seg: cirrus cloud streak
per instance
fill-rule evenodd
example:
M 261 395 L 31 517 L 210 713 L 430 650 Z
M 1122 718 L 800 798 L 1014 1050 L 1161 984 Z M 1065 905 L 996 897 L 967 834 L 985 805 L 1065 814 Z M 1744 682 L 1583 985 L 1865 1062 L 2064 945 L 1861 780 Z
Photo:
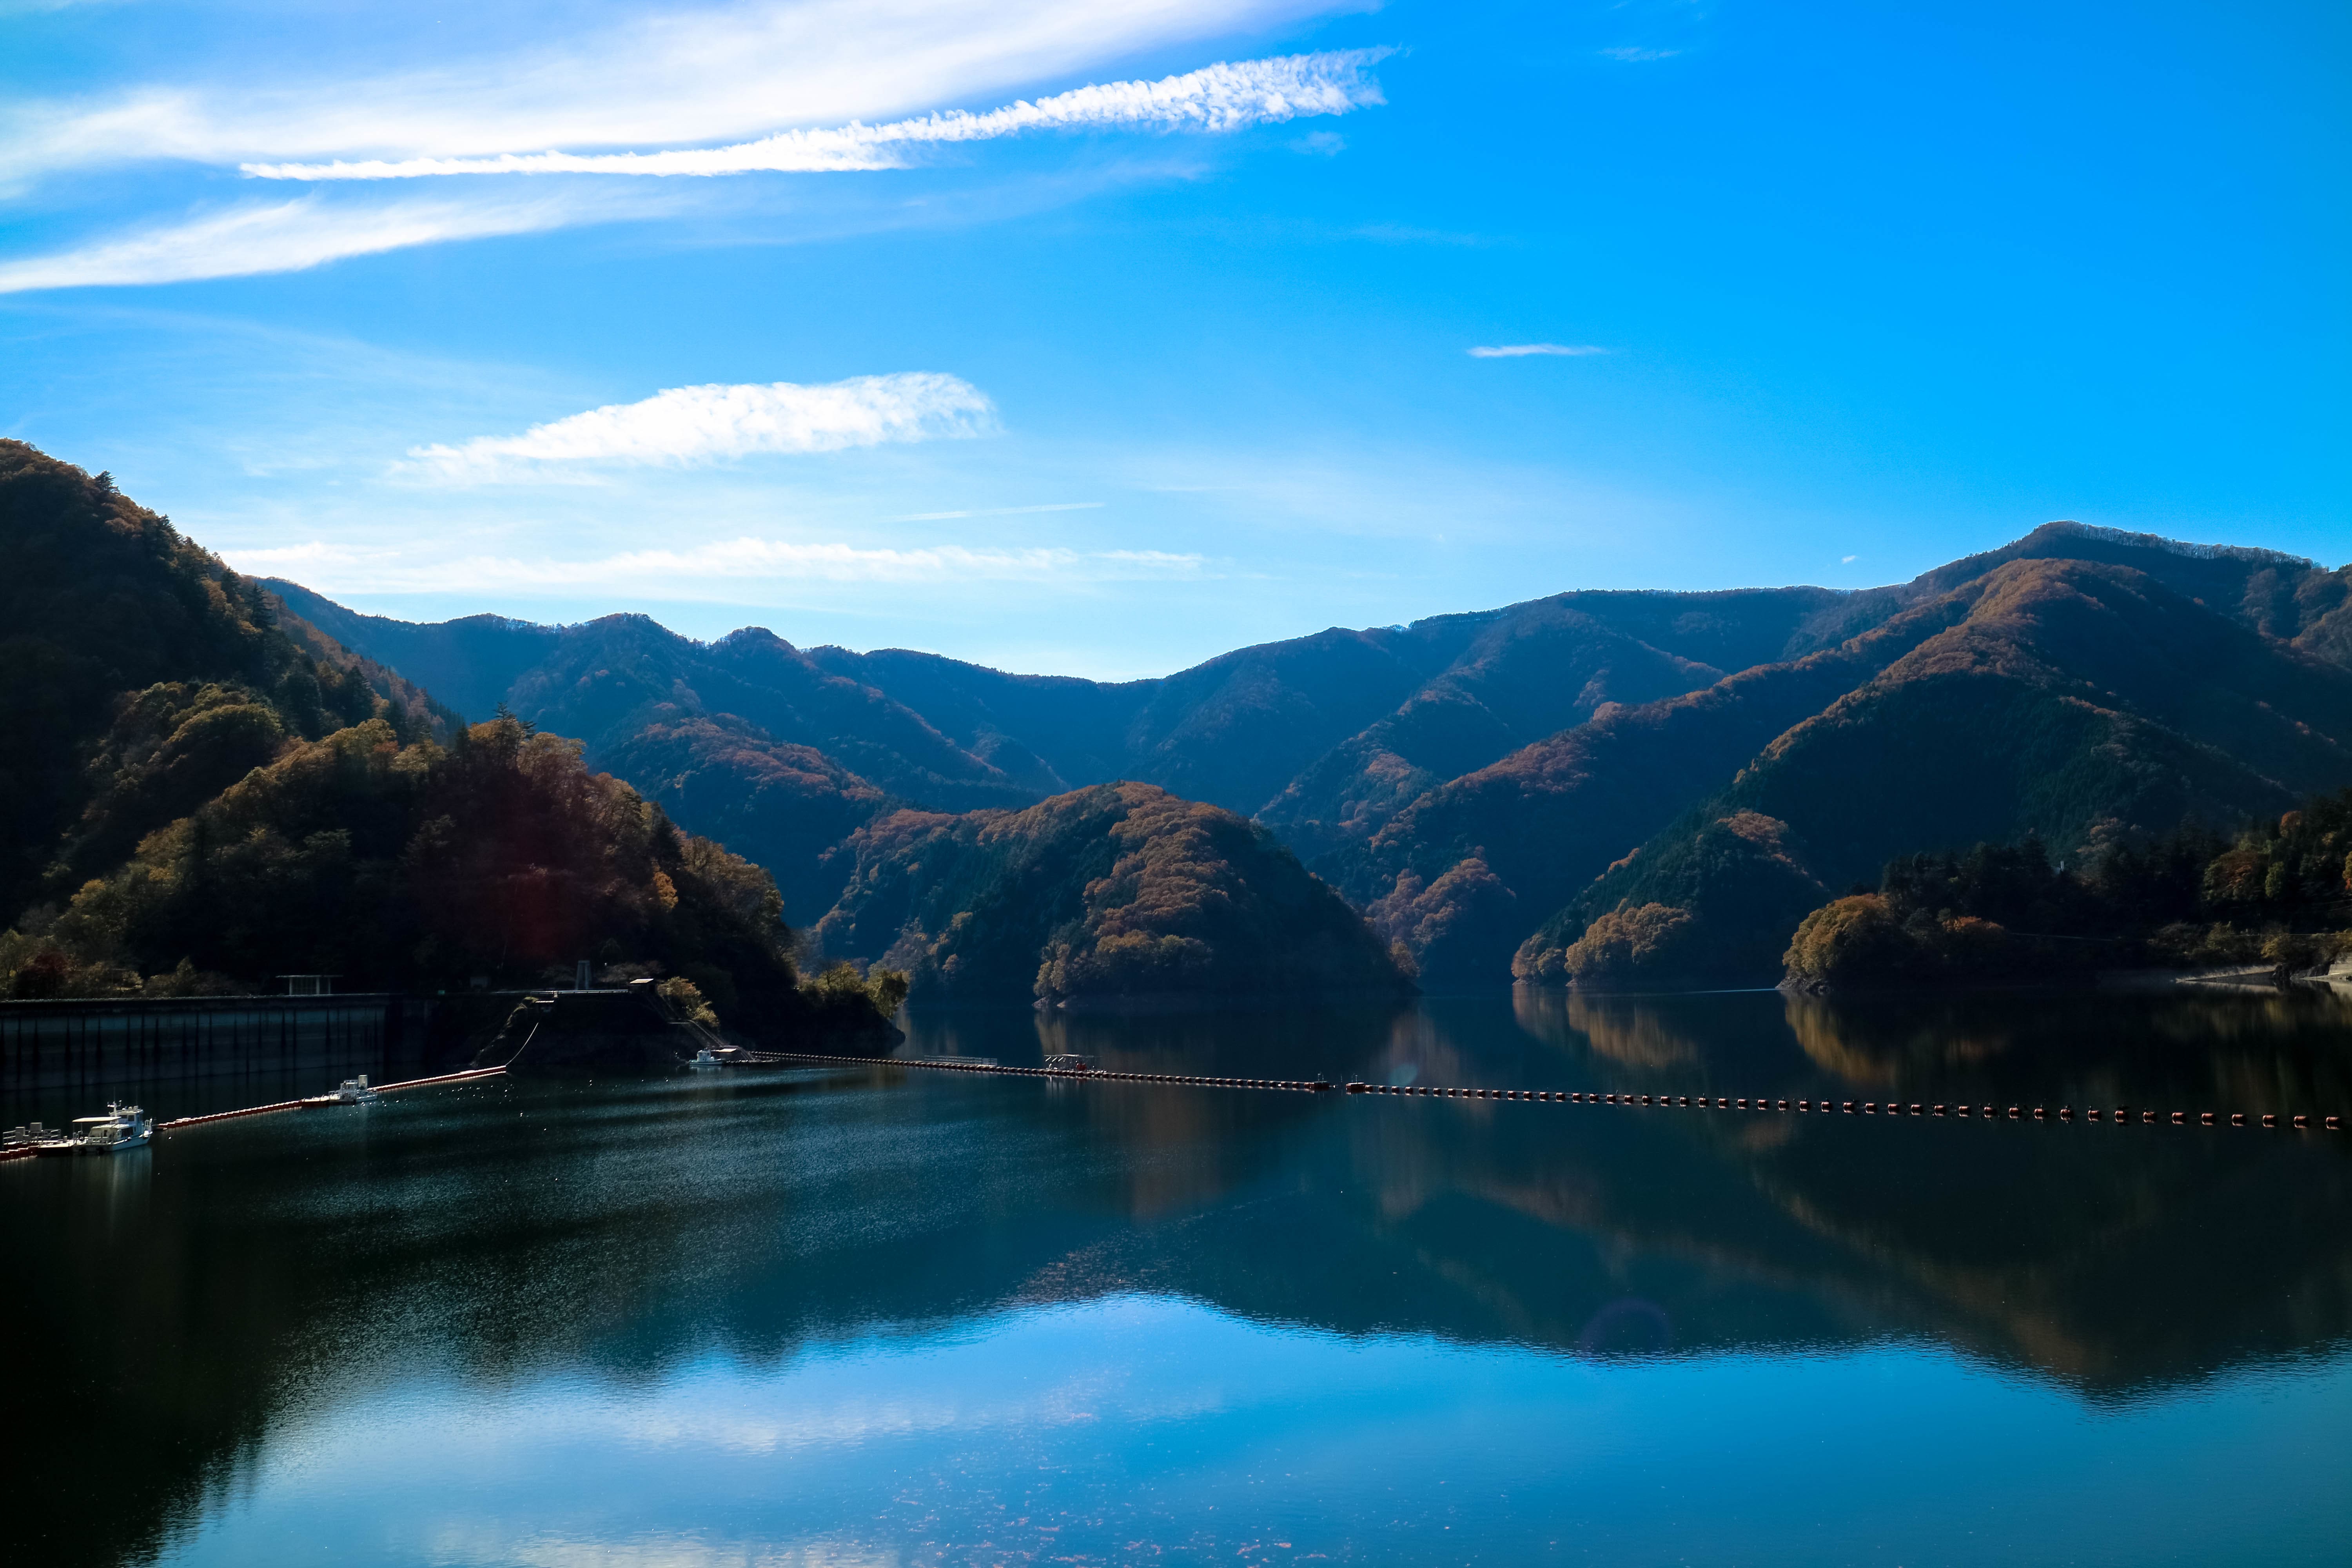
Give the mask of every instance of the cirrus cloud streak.
M 976 114 L 955 110 L 883 124 L 787 131 L 753 142 L 716 148 L 593 154 L 551 152 L 489 157 L 244 163 L 242 172 L 258 178 L 309 181 L 382 180 L 463 174 L 568 174 L 711 176 L 755 172 L 828 173 L 874 171 L 907 166 L 903 150 L 911 146 L 988 141 L 1040 130 L 1110 130 L 1224 132 L 1304 117 L 1340 114 L 1385 101 L 1366 68 L 1390 51 L 1376 49 L 1223 62 L 1156 81 L 1113 81 Z
M 324 157 L 472 156 L 559 148 L 672 145 L 761 134 L 781 127 L 891 118 L 1096 69 L 1101 62 L 1241 31 L 1255 32 L 1332 11 L 1367 8 L 1364 0 L 726 0 L 719 4 L 651 10 L 604 26 L 509 29 L 515 43 L 452 58 L 429 19 L 390 32 L 389 71 L 358 78 L 322 65 L 306 41 L 331 42 L 332 24 L 289 17 L 243 49 L 191 63 L 187 79 L 123 87 L 110 93 L 0 102 L 0 172 L 21 180 L 62 168 L 163 159 L 215 163 Z
M 1579 357 L 1605 354 L 1609 350 L 1597 345 L 1571 345 L 1545 342 L 1471 347 L 1466 352 L 1470 357 L 1485 359 L 1542 356 Z
M 0 261 L 0 294 L 79 287 L 152 284 L 301 270 L 327 262 L 433 243 L 543 232 L 583 223 L 658 216 L 672 204 L 614 198 L 612 193 L 566 192 L 518 200 L 413 199 L 352 205 L 312 195 L 279 202 L 247 204 L 45 255 Z

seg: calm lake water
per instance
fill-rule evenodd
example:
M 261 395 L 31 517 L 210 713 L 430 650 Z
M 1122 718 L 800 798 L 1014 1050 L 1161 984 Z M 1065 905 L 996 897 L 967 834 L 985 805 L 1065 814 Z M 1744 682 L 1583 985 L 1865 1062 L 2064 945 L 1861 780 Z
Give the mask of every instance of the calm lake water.
M 145 1155 L 0 1165 L 1 1325 L 10 1366 L 9 1555 L 47 1563 L 521 1564 L 562 1568 L 1003 1563 L 2343 1563 L 2352 1544 L 2352 1134 L 1921 1121 L 1239 1092 L 856 1068 L 611 1080 L 505 1079 L 178 1132 Z M 1057 1021 L 1015 1011 L 916 1021 L 914 1047 L 1023 1061 L 1073 1048 L 1120 1068 L 1580 1089 L 2352 1112 L 2352 1015 L 2326 1000 L 2003 999 L 1838 1007 L 1760 995 L 1590 1001 L 1526 994 L 1406 1010 Z M 140 1088 L 163 1115 L 217 1102 L 216 1084 Z

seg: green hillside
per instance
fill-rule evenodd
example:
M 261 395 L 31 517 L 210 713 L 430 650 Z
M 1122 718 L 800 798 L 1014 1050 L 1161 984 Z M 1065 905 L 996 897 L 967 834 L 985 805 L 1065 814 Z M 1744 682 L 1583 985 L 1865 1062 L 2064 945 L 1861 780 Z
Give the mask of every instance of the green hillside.
M 430 731 L 435 719 L 415 688 L 327 643 L 307 647 L 278 627 L 273 597 L 119 492 L 110 479 L 51 460 L 24 443 L 0 439 L 0 547 L 10 567 L 0 581 L 0 911 L 68 895 L 83 878 L 122 858 L 146 833 L 177 819 L 293 742 L 380 717 L 394 733 L 412 738 Z

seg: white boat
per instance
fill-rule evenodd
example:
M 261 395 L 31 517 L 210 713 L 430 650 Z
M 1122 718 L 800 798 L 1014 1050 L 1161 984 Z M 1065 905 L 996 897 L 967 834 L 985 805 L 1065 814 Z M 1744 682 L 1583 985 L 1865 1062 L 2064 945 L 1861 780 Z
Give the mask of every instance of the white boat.
M 725 1066 L 724 1060 L 709 1047 L 705 1047 L 687 1064 L 693 1070 L 714 1070 Z
M 363 1074 L 353 1079 L 343 1080 L 338 1089 L 320 1098 L 336 1104 L 373 1104 L 383 1097 L 371 1086 L 368 1076 Z
M 149 1144 L 154 1123 L 138 1106 L 110 1102 L 106 1115 L 75 1118 L 78 1133 L 36 1145 L 43 1154 L 84 1153 L 111 1153 Z

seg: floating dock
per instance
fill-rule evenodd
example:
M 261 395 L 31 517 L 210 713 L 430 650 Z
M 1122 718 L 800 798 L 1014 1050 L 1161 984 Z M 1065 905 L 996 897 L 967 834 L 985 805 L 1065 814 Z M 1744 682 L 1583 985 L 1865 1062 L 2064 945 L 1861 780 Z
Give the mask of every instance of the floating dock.
M 153 1132 L 159 1137 L 169 1132 L 213 1123 L 293 1110 L 321 1109 L 347 1104 L 331 1093 L 223 1111 L 173 1119 L 157 1123 Z M 505 1075 L 504 1067 L 495 1067 L 372 1086 L 377 1094 L 482 1079 Z M 30 1157 L 38 1152 L 35 1147 L 0 1151 L 0 1162 Z

